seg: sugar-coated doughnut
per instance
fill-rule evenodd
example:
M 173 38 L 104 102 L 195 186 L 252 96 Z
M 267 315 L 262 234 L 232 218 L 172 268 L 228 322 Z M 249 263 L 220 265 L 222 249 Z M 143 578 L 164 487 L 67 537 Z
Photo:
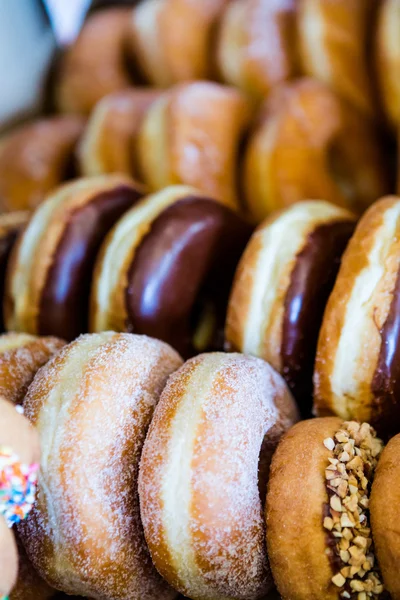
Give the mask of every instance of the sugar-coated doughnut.
M 400 479 L 400 436 L 398 434 L 388 442 L 380 458 L 372 487 L 370 503 L 370 514 L 375 546 L 375 550 L 386 587 L 393 600 L 400 600 L 400 584 L 398 574 L 398 567 L 400 559 L 399 533 Z
M 295 39 L 296 35 L 295 21 L 296 11 L 295 0 L 282 0 L 275 2 L 268 0 L 233 0 L 224 11 L 218 31 L 217 54 L 217 60 L 219 71 L 223 80 L 227 83 L 238 87 L 257 100 L 262 100 L 270 92 L 272 87 L 283 81 L 292 78 L 296 71 L 296 64 L 297 60 Z
M 370 422 L 382 436 L 400 431 L 399 403 L 400 399 L 399 346 L 400 292 L 400 197 L 387 197 L 372 205 L 361 220 L 343 256 L 340 270 L 326 309 L 319 338 L 314 377 L 315 393 L 315 411 L 320 415 L 335 414 L 343 418 Z
M 264 598 L 272 584 L 268 566 L 262 508 L 270 458 L 280 437 L 297 419 L 297 408 L 282 378 L 266 363 L 260 359 L 237 354 L 209 353 L 194 357 L 170 377 L 160 399 L 144 445 L 140 466 L 139 487 L 141 514 L 146 538 L 155 566 L 167 581 L 182 593 L 194 600 L 254 600 Z
M 230 296 L 225 333 L 228 347 L 249 354 L 261 357 L 282 373 L 304 413 L 310 412 L 312 396 L 312 378 L 317 340 L 325 306 L 334 283 L 340 264 L 340 258 L 355 226 L 354 217 L 347 211 L 323 201 L 303 201 L 274 214 L 260 225 L 249 242 L 239 264 Z
M 389 120 L 395 127 L 400 128 L 400 40 L 399 32 L 400 28 L 400 0 L 381 0 L 376 29 L 376 58 L 377 74 L 381 95 L 387 116 Z
M 55 590 L 42 579 L 30 563 L 23 545 L 16 535 L 18 554 L 18 577 L 16 583 L 9 596 L 9 600 L 49 600 L 55 596 Z
M 212 52 L 215 24 L 218 17 L 230 0 L 146 0 L 133 9 L 127 41 L 133 59 L 148 82 L 159 87 L 166 87 L 181 81 L 208 79 L 213 75 L 213 63 Z
M 376 111 L 375 100 L 375 90 L 373 90 L 369 56 L 371 36 L 375 18 L 375 0 L 300 0 L 298 14 L 298 34 L 302 72 L 323 82 L 364 113 L 372 117 Z
M 112 93 L 100 100 L 93 110 L 78 148 L 80 170 L 82 175 L 91 176 L 108 173 L 120 173 L 137 176 L 136 137 L 145 114 L 153 101 L 161 94 L 157 91 L 143 88 L 133 88 Z
M 137 483 L 140 454 L 153 411 L 167 378 L 182 362 L 178 354 L 162 342 L 141 335 L 106 333 L 82 336 L 66 347 L 39 371 L 30 387 L 24 403 L 25 413 L 38 430 L 42 449 L 37 501 L 31 513 L 18 529 L 29 557 L 38 571 L 50 585 L 69 594 L 89 596 L 97 600 L 108 598 L 115 600 L 173 600 L 177 594 L 166 585 L 154 569 L 146 547 L 140 519 Z
M 0 211 L 8 211 L 31 210 L 41 203 L 48 192 L 72 175 L 74 170 L 73 159 L 73 153 L 78 140 L 83 131 L 84 123 L 80 117 L 71 115 L 42 118 L 20 126 L 12 130 L 3 136 L 0 143 Z
M 273 92 L 267 101 L 245 151 L 243 176 L 245 198 L 250 212 L 255 220 L 259 221 L 272 211 L 305 199 L 323 199 L 361 214 L 374 201 L 390 191 L 390 182 L 388 178 L 384 150 L 374 126 L 354 109 L 343 101 L 322 83 L 309 79 L 302 79 L 290 84 L 284 84 Z
M 141 189 L 125 176 L 109 175 L 76 180 L 55 190 L 35 212 L 12 252 L 8 267 L 4 309 L 6 326 L 9 331 L 20 331 L 34 334 L 51 335 L 71 340 L 81 333 L 87 331 L 87 317 L 92 270 L 97 252 L 104 237 L 121 215 L 136 202 L 141 195 Z
M 368 508 L 370 489 L 382 444 L 368 423 L 344 422 L 339 418 L 327 417 L 300 422 L 284 435 L 272 459 L 266 505 L 266 532 L 268 553 L 274 580 L 282 597 L 291 600 L 325 600 L 354 599 L 361 600 L 386 598 L 380 572 L 374 553 L 373 539 L 375 535 L 371 528 Z
M 211 82 L 200 81 L 178 85 L 167 92 L 151 106 L 145 118 L 138 137 L 138 158 L 140 171 L 143 181 L 154 191 L 169 185 L 179 183 L 195 186 L 211 196 L 222 201 L 232 208 L 238 208 L 237 176 L 239 145 L 250 116 L 250 106 L 247 100 L 238 90 Z
M 150 335 L 168 342 L 186 357 L 207 350 L 223 348 L 223 329 L 229 292 L 236 266 L 251 233 L 249 225 L 227 207 L 207 197 L 196 189 L 185 186 L 172 186 L 144 199 L 124 215 L 105 239 L 96 262 L 91 293 L 90 331 L 130 331 Z
M 56 77 L 54 94 L 57 107 L 60 112 L 88 114 L 99 100 L 105 95 L 131 85 L 132 79 L 127 66 L 127 58 L 125 50 L 125 40 L 128 28 L 129 17 L 131 9 L 126 7 L 111 7 L 95 12 L 89 16 L 75 41 L 65 52 L 61 59 Z
M 22 333 L 8 333 L 0 336 L 0 395 L 15 404 L 22 404 L 28 388 L 39 368 L 43 366 L 46 362 L 64 346 L 65 342 L 59 339 L 52 337 L 39 337 Z

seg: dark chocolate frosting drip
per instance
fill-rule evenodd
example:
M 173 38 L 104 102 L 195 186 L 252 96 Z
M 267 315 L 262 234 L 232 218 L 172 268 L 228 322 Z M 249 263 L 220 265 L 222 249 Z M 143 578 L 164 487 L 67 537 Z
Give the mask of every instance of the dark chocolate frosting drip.
M 13 229 L 15 230 L 10 230 L 0 237 L 0 297 L 2 300 L 5 296 L 5 286 L 7 266 L 9 257 L 13 246 L 19 233 L 19 229 Z M 1 309 L 0 314 L 0 331 L 2 334 L 5 330 L 3 312 Z
M 43 335 L 54 335 L 71 341 L 88 330 L 88 321 L 89 299 L 93 267 L 100 246 L 105 236 L 120 217 L 128 209 L 140 198 L 140 194 L 131 188 L 122 185 L 117 188 L 96 195 L 85 205 L 76 209 L 67 225 L 53 258 L 42 293 L 39 309 L 38 322 L 39 333 Z
M 216 324 L 212 338 L 206 350 L 223 349 L 223 330 L 229 293 L 237 264 L 252 231 L 250 226 L 228 208 L 212 200 L 190 196 L 183 199 L 164 210 L 153 222 L 150 230 L 138 248 L 128 272 L 128 285 L 126 291 L 126 303 L 128 315 L 127 330 L 160 338 L 169 343 L 186 357 L 196 353 L 193 343 L 193 336 L 196 319 L 204 305 L 212 304 Z
M 400 267 L 399 267 L 388 316 L 380 331 L 381 345 L 379 356 L 371 387 L 374 398 L 372 410 L 372 424 L 383 438 L 387 438 L 400 431 Z
M 306 244 L 297 256 L 291 276 L 291 281 L 285 299 L 281 353 L 283 368 L 283 374 L 295 397 L 304 416 L 310 416 L 312 403 L 312 377 L 318 337 L 326 304 L 333 287 L 339 269 L 341 257 L 355 226 L 353 221 L 340 221 L 319 226 L 309 234 Z

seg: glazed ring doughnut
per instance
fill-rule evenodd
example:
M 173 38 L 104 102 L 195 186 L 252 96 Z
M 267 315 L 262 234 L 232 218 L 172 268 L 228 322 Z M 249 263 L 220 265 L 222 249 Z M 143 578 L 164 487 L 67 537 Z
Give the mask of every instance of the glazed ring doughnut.
M 368 67 L 369 63 L 368 51 L 371 40 L 370 39 L 375 18 L 374 4 L 376 0 L 311 0 L 301 0 L 299 4 L 298 19 L 298 38 L 302 70 L 304 74 L 315 78 L 325 83 L 356 108 L 368 116 L 373 116 L 376 112 L 375 91 L 372 87 L 372 75 Z
M 91 176 L 110 173 L 122 173 L 128 175 L 138 176 L 136 152 L 136 137 L 145 114 L 153 101 L 160 96 L 159 91 L 144 89 L 129 89 L 113 93 L 100 100 L 93 110 L 85 131 L 80 143 L 78 151 L 80 168 L 81 173 L 86 176 Z
M 108 176 L 77 180 L 58 189 L 37 209 L 12 252 L 8 268 L 4 310 L 6 326 L 9 331 L 21 331 L 34 334 L 53 335 L 69 340 L 87 330 L 87 318 L 91 275 L 97 251 L 105 235 L 121 215 L 137 201 L 141 194 L 137 186 L 124 176 Z
M 131 8 L 119 7 L 113 7 L 92 13 L 86 21 L 77 39 L 65 52 L 61 59 L 55 83 L 55 101 L 59 112 L 89 114 L 97 102 L 104 96 L 110 93 L 127 87 L 132 84 L 132 79 L 127 66 L 127 57 L 125 51 L 125 44 Z
M 263 100 L 275 85 L 294 76 L 296 69 L 295 34 L 295 19 L 296 13 L 294 0 L 284 0 L 276 3 L 269 0 L 233 0 L 224 11 L 218 33 L 217 54 L 217 61 L 222 80 L 231 85 L 237 86 L 256 100 Z
M 376 50 L 377 76 L 379 81 L 381 94 L 387 117 L 395 128 L 400 128 L 400 38 L 398 34 L 400 27 L 400 0 L 382 0 L 380 11 L 378 15 Z
M 169 379 L 160 399 L 144 445 L 140 467 L 139 490 L 142 522 L 153 562 L 160 573 L 171 585 L 193 600 L 232 600 L 264 598 L 272 585 L 267 558 L 262 510 L 270 459 L 280 437 L 297 419 L 297 408 L 282 378 L 266 363 L 260 359 L 237 354 L 207 353 L 191 359 Z
M 325 307 L 339 268 L 341 256 L 355 226 L 354 218 L 349 212 L 323 201 L 299 202 L 280 213 L 276 213 L 261 224 L 252 237 L 243 255 L 236 273 L 228 308 L 225 332 L 228 348 L 262 358 L 268 362 L 284 376 L 304 414 L 310 414 L 312 398 L 312 376 L 318 335 Z
M 7 267 L 11 251 L 19 233 L 27 223 L 29 218 L 29 213 L 26 211 L 18 211 L 16 212 L 0 214 L 0 303 L 3 300 Z M 1 309 L 0 312 L 0 331 L 4 331 L 3 313 Z
M 390 179 L 386 171 L 386 159 L 378 136 L 372 125 L 352 108 L 344 103 L 322 83 L 308 79 L 303 79 L 291 84 L 285 84 L 272 93 L 263 110 L 259 122 L 249 140 L 244 161 L 244 191 L 249 210 L 256 221 L 260 221 L 272 211 L 305 199 L 323 199 L 360 214 L 374 201 L 390 191 Z
M 211 82 L 195 82 L 176 86 L 167 92 L 151 106 L 145 118 L 138 137 L 138 157 L 141 177 L 151 190 L 155 191 L 172 184 L 180 183 L 194 186 L 215 198 L 222 201 L 231 208 L 238 209 L 237 174 L 239 145 L 250 117 L 250 104 L 239 91 Z
M 213 69 L 212 47 L 216 20 L 230 0 L 203 0 L 194 2 L 190 0 L 146 0 L 133 9 L 130 25 L 130 30 L 127 38 L 132 60 L 136 62 L 140 71 L 150 84 L 160 87 L 168 87 L 177 82 L 212 78 Z
M 294 600 L 334 600 L 354 598 L 360 600 L 384 598 L 381 574 L 375 559 L 373 543 L 369 518 L 368 504 L 371 484 L 382 445 L 370 425 L 353 422 L 343 422 L 340 418 L 328 417 L 299 422 L 283 437 L 272 459 L 266 506 L 266 530 L 268 554 L 275 582 L 282 597 Z
M 18 127 L 2 137 L 0 145 L 0 211 L 34 210 L 42 201 L 49 191 L 74 174 L 73 155 L 78 140 L 83 131 L 84 123 L 80 117 L 71 115 L 43 118 Z
M 168 342 L 185 356 L 212 349 L 223 349 L 223 329 L 229 292 L 236 266 L 251 233 L 249 225 L 225 206 L 206 197 L 196 189 L 183 186 L 173 186 L 144 199 L 126 214 L 106 237 L 96 263 L 91 294 L 90 331 L 130 331 L 150 335 Z
M 153 411 L 168 377 L 182 362 L 178 354 L 162 342 L 141 335 L 106 333 L 82 336 L 66 347 L 39 371 L 30 387 L 24 403 L 25 413 L 38 430 L 42 448 L 42 460 L 39 478 L 37 502 L 27 519 L 20 524 L 18 529 L 30 559 L 38 571 L 49 584 L 66 593 L 119 600 L 173 600 L 177 594 L 166 585 L 154 569 L 146 546 L 140 521 L 137 482 L 140 454 Z
M 399 364 L 399 317 L 400 281 L 399 272 L 400 250 L 400 197 L 387 197 L 374 204 L 360 221 L 343 257 L 341 267 L 326 309 L 319 338 L 314 378 L 315 390 L 315 410 L 318 415 L 336 414 L 344 419 L 354 419 L 370 422 L 383 435 L 399 432 L 400 426 L 399 411 L 400 385 Z
M 8 333 L 0 336 L 0 395 L 15 404 L 22 404 L 28 388 L 38 370 L 54 355 L 64 346 L 65 342 L 59 339 L 50 337 L 38 337 L 22 333 Z

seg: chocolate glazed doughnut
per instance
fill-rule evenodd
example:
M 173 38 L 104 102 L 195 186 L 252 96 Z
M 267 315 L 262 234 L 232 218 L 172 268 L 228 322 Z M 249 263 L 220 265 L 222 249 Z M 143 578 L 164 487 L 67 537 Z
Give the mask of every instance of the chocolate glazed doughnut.
M 233 212 L 221 204 L 202 196 L 200 192 L 187 187 L 174 187 L 149 197 L 125 216 L 117 225 L 105 241 L 96 267 L 92 297 L 91 325 L 93 330 L 98 331 L 110 328 L 144 333 L 166 341 L 186 356 L 205 350 L 223 348 L 222 332 L 229 292 L 235 268 L 251 232 L 251 228 Z M 110 265 L 119 275 L 113 292 L 113 284 L 107 291 L 107 271 Z M 125 234 L 127 241 L 126 248 L 122 251 L 118 241 Z M 144 207 L 153 212 L 151 216 L 140 214 Z M 139 240 L 140 232 L 145 226 L 148 232 Z M 102 297 L 104 288 L 109 297 L 103 302 Z
M 225 333 L 228 348 L 261 357 L 272 364 L 285 378 L 304 414 L 310 414 L 312 399 L 312 376 L 318 335 L 325 307 L 339 268 L 341 256 L 355 226 L 354 217 L 347 211 L 322 201 L 304 201 L 273 215 L 258 228 L 250 240 L 237 269 L 229 303 Z
M 137 201 L 141 194 L 133 182 L 123 176 L 106 176 L 78 180 L 57 190 L 38 208 L 12 254 L 7 275 L 7 289 L 5 297 L 5 317 L 7 329 L 45 335 L 54 335 L 70 340 L 87 330 L 88 299 L 93 265 L 99 247 L 105 235 L 123 213 Z

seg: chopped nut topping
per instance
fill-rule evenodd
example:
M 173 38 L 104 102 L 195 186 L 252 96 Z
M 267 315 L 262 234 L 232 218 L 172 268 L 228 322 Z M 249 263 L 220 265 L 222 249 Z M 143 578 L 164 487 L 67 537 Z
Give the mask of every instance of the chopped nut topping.
M 378 597 L 385 591 L 373 552 L 373 544 L 369 522 L 369 490 L 383 445 L 368 423 L 345 422 L 340 430 L 335 434 L 334 439 L 328 438 L 324 440 L 324 446 L 334 454 L 329 457 L 325 472 L 326 487 L 329 497 L 328 514 L 323 521 L 323 526 L 334 541 L 334 552 L 341 564 L 341 568 L 332 578 L 332 584 L 341 589 L 339 593 L 341 598 L 347 598 L 355 600 L 367 600 Z M 328 556 L 333 554 L 328 551 Z

